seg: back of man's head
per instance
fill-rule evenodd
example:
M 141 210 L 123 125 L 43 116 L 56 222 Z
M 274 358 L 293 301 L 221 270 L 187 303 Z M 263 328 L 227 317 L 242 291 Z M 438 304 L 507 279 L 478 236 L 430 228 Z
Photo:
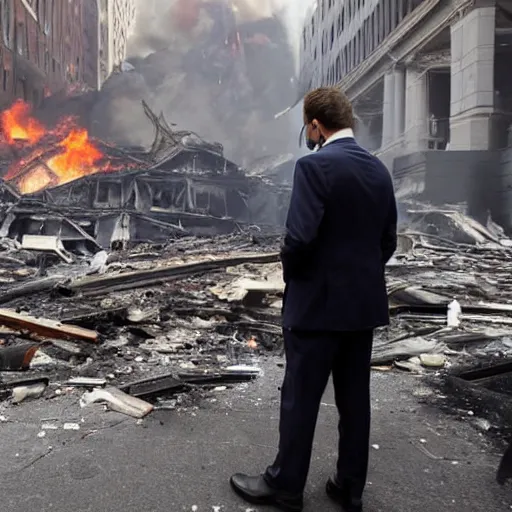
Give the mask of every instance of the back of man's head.
M 304 113 L 305 122 L 310 124 L 313 120 L 317 120 L 326 129 L 330 131 L 335 131 L 345 129 L 354 129 L 354 116 L 352 106 L 348 98 L 340 89 L 333 87 L 322 87 L 311 91 L 305 96 L 303 109 Z

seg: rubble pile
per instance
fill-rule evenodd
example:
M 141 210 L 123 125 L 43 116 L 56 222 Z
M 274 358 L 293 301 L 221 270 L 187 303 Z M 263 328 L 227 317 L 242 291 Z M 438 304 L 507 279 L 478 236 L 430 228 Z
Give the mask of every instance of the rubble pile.
M 374 361 L 384 363 L 414 357 L 410 361 L 395 363 L 404 368 L 416 370 L 421 367 L 420 357 L 424 354 L 453 355 L 460 361 L 474 357 L 490 355 L 510 356 L 512 352 L 511 326 L 512 322 L 512 284 L 509 269 L 511 242 L 496 225 L 485 227 L 455 209 L 437 210 L 416 205 L 402 205 L 406 209 L 407 227 L 399 236 L 399 247 L 394 259 L 389 263 L 388 286 L 392 323 L 384 340 L 375 347 Z M 456 321 L 450 320 L 450 311 L 454 306 L 459 309 Z M 445 366 L 445 357 L 438 357 L 439 367 Z
M 39 393 L 44 386 L 48 396 L 78 388 L 113 386 L 145 398 L 175 393 L 201 384 L 206 385 L 253 379 L 259 373 L 253 362 L 257 354 L 277 347 L 280 343 L 279 306 L 276 301 L 283 286 L 263 279 L 262 274 L 272 269 L 274 277 L 280 275 L 275 237 L 257 240 L 251 234 L 211 239 L 183 238 L 164 247 L 140 246 L 133 250 L 110 255 L 98 266 L 95 262 L 70 265 L 62 261 L 47 269 L 46 277 L 39 277 L 39 270 L 22 249 L 15 259 L 16 251 L 10 247 L 8 264 L 3 269 L 3 285 L 0 291 L 0 323 L 4 326 L 0 335 L 0 375 L 5 397 L 15 396 L 19 387 L 35 386 Z M 271 291 L 274 295 L 270 303 L 265 296 Z
M 29 249 L 6 237 L 2 240 L 0 285 L 0 396 L 19 402 L 31 397 L 53 397 L 63 393 L 76 394 L 83 404 L 101 400 L 134 416 L 147 414 L 154 407 L 175 407 L 178 397 L 195 390 L 254 379 L 259 373 L 258 360 L 266 354 L 281 350 L 280 319 L 284 286 L 279 260 L 279 236 L 254 227 L 241 233 L 203 237 L 185 235 L 162 244 L 149 243 L 97 252 L 94 256 L 74 253 L 70 263 L 54 252 Z M 444 369 L 452 377 L 463 382 L 458 367 L 486 364 L 486 376 L 507 364 L 512 352 L 512 280 L 508 270 L 512 244 L 496 225 L 483 226 L 452 207 L 439 211 L 427 205 L 401 204 L 401 208 L 408 221 L 399 234 L 399 249 L 388 267 L 391 326 L 377 331 L 372 363 L 375 369 L 429 374 Z M 130 397 L 144 400 L 144 404 L 130 401 Z M 94 394 L 83 395 L 86 389 Z

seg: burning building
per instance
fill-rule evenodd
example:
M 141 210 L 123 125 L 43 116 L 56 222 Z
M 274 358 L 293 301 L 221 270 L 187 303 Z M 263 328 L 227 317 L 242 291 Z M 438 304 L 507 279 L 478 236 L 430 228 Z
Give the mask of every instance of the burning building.
M 165 240 L 184 233 L 209 234 L 237 230 L 241 224 L 282 224 L 289 190 L 286 186 L 272 187 L 275 178 L 270 167 L 280 174 L 289 164 L 289 156 L 266 159 L 262 157 L 286 153 L 288 119 L 275 119 L 274 115 L 287 104 L 292 84 L 293 58 L 284 27 L 279 19 L 257 10 L 242 10 L 243 2 L 181 2 L 177 0 L 170 3 L 169 12 L 175 39 L 149 40 L 153 49 L 146 57 L 136 56 L 117 68 L 100 89 L 48 95 L 37 109 L 31 109 L 29 102 L 20 99 L 2 112 L 1 174 L 3 178 L 1 198 L 0 236 L 23 240 L 24 235 L 46 235 L 108 247 L 121 243 Z M 94 47 L 94 25 L 102 31 L 102 5 L 99 1 L 98 17 L 94 17 L 94 3 L 87 13 L 86 48 Z M 101 67 L 90 60 L 85 62 L 87 82 L 101 79 Z M 237 164 L 255 161 L 245 173 Z M 100 55 L 106 43 L 100 37 L 97 41 Z
M 83 31 L 82 2 L 78 0 L 26 0 L 22 1 L 4 0 L 0 4 L 0 21 L 2 36 L 0 43 L 2 70 L 2 86 L 0 90 L 0 105 L 4 107 L 10 104 L 16 96 L 37 106 L 46 94 L 63 89 L 66 85 L 81 82 L 83 74 Z
M 76 119 L 65 117 L 52 129 L 47 128 L 31 114 L 29 105 L 20 100 L 2 113 L 3 155 L 5 160 L 10 160 L 3 175 L 2 214 L 0 218 L 0 236 L 23 240 L 24 235 L 45 235 L 56 236 L 71 244 L 88 242 L 102 248 L 130 242 L 161 241 L 187 233 L 212 234 L 236 231 L 240 224 L 259 223 L 279 224 L 283 222 L 287 188 L 277 188 L 270 194 L 271 188 L 257 171 L 250 176 L 224 157 L 222 145 L 208 143 L 192 132 L 173 130 L 162 116 L 157 117 L 145 103 L 144 110 L 154 129 L 154 140 L 150 149 L 120 148 L 90 137 L 88 131 L 77 123 Z

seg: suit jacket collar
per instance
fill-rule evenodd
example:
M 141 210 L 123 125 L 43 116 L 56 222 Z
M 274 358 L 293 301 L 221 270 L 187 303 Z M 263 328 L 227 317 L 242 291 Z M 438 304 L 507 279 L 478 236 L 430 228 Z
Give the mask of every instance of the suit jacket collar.
M 342 139 L 350 138 L 354 138 L 354 133 L 352 129 L 348 128 L 347 129 L 343 129 L 338 131 L 333 134 L 326 140 L 322 146 L 322 148 L 331 143 Z

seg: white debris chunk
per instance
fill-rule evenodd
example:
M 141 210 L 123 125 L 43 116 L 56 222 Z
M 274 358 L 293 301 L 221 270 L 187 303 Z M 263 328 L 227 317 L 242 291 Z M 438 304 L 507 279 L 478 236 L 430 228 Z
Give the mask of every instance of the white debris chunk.
M 442 354 L 421 354 L 420 357 L 421 364 L 425 367 L 434 368 L 443 368 L 446 363 L 446 357 Z
M 72 430 L 76 431 L 80 430 L 80 425 L 76 423 L 66 423 L 63 425 L 63 429 L 66 430 Z
M 90 268 L 87 274 L 92 274 L 96 273 L 103 274 L 106 272 L 106 268 L 108 257 L 108 253 L 104 250 L 95 254 L 90 263 Z
M 455 328 L 460 326 L 461 307 L 458 301 L 455 299 L 448 305 L 447 322 L 447 326 Z
M 481 430 L 488 431 L 490 430 L 492 426 L 490 422 L 488 420 L 481 418 L 477 418 L 475 421 L 476 424 Z
M 381 447 L 377 444 L 375 444 L 371 446 L 376 450 L 379 450 L 380 448 Z
M 31 385 L 21 386 L 14 388 L 12 392 L 13 403 L 18 404 L 22 402 L 28 398 L 38 398 L 42 396 L 46 388 L 46 383 L 37 383 Z
M 96 389 L 83 395 L 80 401 L 81 408 L 93 403 L 102 402 L 106 402 L 109 408 L 114 411 L 136 418 L 142 418 L 149 414 L 153 409 L 154 406 L 140 399 L 127 394 L 114 387 L 103 389 Z

